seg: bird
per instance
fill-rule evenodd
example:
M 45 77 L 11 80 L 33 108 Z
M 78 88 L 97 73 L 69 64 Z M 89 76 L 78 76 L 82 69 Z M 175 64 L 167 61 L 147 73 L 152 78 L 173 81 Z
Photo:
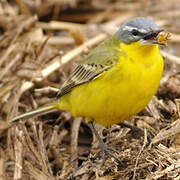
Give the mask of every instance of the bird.
M 155 93 L 161 80 L 163 69 L 163 58 L 159 49 L 159 45 L 164 45 L 165 43 L 160 35 L 165 30 L 158 28 L 158 27 L 153 20 L 142 17 L 136 17 L 124 22 L 116 33 L 101 43 L 82 60 L 67 78 L 59 90 L 57 98 L 52 102 L 44 105 L 38 108 L 9 120 L 9 124 L 21 119 L 54 111 L 55 110 L 70 111 L 74 117 L 84 117 L 86 122 L 98 141 L 103 154 L 103 160 L 106 155 L 114 157 L 117 161 L 121 161 L 111 152 L 118 152 L 103 142 L 93 124 L 96 123 L 106 127 L 111 125 L 120 123 L 143 110 Z M 157 39 L 161 37 L 159 41 Z

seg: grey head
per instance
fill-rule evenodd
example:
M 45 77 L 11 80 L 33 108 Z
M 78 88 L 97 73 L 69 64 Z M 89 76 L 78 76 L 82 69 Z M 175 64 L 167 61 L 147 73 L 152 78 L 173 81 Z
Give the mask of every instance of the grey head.
M 155 43 L 155 45 L 157 41 L 155 41 L 158 34 L 163 30 L 158 28 L 156 24 L 150 19 L 149 19 L 142 17 L 137 17 L 126 22 L 122 25 L 115 35 L 116 36 L 124 43 L 126 44 L 130 44 L 130 43 L 139 41 L 145 44 L 151 43 Z

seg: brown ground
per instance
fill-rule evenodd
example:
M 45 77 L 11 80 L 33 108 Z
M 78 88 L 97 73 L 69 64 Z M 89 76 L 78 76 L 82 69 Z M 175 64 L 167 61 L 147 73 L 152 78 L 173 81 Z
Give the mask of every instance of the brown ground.
M 0 0 L 0 7 L 0 129 L 0 179 L 35 179 L 39 180 L 52 179 L 84 179 L 108 180 L 123 179 L 144 179 L 148 180 L 155 179 L 180 179 L 180 57 L 180 46 L 180 0 L 139 1 L 135 0 L 112 1 L 108 0 L 71 0 L 67 1 L 49 0 Z M 52 100 L 56 96 L 56 91 L 61 85 L 76 64 L 95 46 L 108 36 L 114 33 L 119 25 L 126 20 L 138 16 L 150 17 L 161 27 L 170 32 L 172 36 L 167 48 L 162 50 L 165 62 L 165 68 L 163 77 L 157 93 L 147 108 L 142 113 L 126 122 L 136 127 L 142 128 L 142 133 L 115 125 L 108 128 L 97 127 L 105 142 L 118 150 L 120 154 L 114 154 L 121 159 L 122 163 L 118 164 L 113 158 L 108 158 L 101 168 L 101 161 L 100 150 L 96 141 L 92 141 L 92 135 L 86 124 L 79 118 L 74 119 L 69 112 L 52 113 L 38 118 L 33 118 L 10 125 L 6 121 L 15 116 Z M 151 136 L 150 141 L 147 139 Z

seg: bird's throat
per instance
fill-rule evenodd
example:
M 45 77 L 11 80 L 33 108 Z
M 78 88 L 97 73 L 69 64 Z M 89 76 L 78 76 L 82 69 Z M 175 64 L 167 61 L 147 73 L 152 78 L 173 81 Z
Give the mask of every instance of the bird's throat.
M 136 43 L 127 44 L 129 45 L 125 44 L 121 44 L 121 48 L 125 51 L 130 58 L 137 62 L 139 62 L 143 64 L 148 67 L 149 66 L 150 66 L 155 63 L 156 59 L 157 59 L 156 57 L 159 53 L 158 54 L 159 48 L 158 50 L 158 45 L 153 44 L 143 45 L 142 45 L 138 42 L 134 42 Z

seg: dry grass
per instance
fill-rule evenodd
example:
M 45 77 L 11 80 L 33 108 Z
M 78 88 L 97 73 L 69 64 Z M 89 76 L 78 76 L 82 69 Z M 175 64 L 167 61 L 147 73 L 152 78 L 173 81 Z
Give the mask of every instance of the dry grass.
M 91 0 L 87 1 L 73 0 L 66 1 L 50 0 L 45 1 L 37 0 L 21 0 L 11 1 L 2 0 L 0 4 L 0 107 L 0 179 L 36 179 L 40 180 L 51 179 L 80 179 L 84 180 L 89 179 L 105 180 L 120 179 L 144 179 L 148 180 L 155 179 L 180 179 L 180 87 L 180 17 L 180 7 L 179 0 L 167 1 L 163 0 L 155 1 L 113 1 Z M 97 126 L 98 130 L 105 142 L 114 147 L 120 152 L 116 154 L 123 162 L 119 165 L 114 159 L 108 158 L 103 167 L 100 166 L 101 158 L 96 140 L 92 138 L 91 132 L 81 118 L 74 119 L 69 112 L 52 113 L 48 115 L 19 122 L 14 125 L 7 124 L 7 120 L 19 114 L 51 101 L 55 96 L 57 90 L 75 66 L 92 48 L 115 32 L 121 23 L 130 18 L 138 16 L 151 17 L 161 27 L 170 32 L 172 36 L 167 48 L 161 50 L 165 60 L 165 70 L 157 93 L 144 111 L 127 122 L 132 125 L 146 130 L 142 133 L 115 125 L 108 128 Z M 147 137 L 150 133 L 152 137 L 150 144 Z

